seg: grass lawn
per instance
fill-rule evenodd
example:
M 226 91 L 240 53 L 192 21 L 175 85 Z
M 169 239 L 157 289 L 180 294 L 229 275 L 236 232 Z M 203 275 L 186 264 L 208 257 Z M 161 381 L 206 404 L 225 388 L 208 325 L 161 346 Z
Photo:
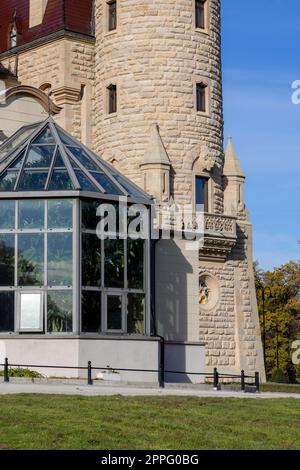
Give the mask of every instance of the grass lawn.
M 289 399 L 249 399 L 174 397 L 98 397 L 30 395 L 10 395 L 0 397 L 0 449 L 89 449 L 97 450 L 156 449 L 161 450 L 200 449 L 300 449 L 300 401 Z

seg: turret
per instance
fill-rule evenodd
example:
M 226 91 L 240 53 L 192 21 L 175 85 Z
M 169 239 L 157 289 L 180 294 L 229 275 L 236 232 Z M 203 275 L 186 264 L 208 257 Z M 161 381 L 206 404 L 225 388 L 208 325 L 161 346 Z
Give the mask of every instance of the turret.
M 244 193 L 244 189 L 245 175 L 241 167 L 240 162 L 234 150 L 231 137 L 228 138 L 228 143 L 225 155 L 225 159 L 223 171 L 224 185 L 224 212 L 228 215 L 237 215 L 245 210 Z
M 144 176 L 144 188 L 149 194 L 153 195 L 158 202 L 167 202 L 170 197 L 170 170 L 171 164 L 160 135 L 158 126 L 156 123 L 151 126 L 149 139 L 147 148 L 146 148 L 143 160 L 140 166 Z

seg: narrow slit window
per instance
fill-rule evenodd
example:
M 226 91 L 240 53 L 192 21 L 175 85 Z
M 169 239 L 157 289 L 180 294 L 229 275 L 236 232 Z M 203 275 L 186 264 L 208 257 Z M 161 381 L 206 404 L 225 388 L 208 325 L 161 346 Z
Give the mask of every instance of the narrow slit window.
M 206 105 L 207 96 L 206 98 L 207 92 L 207 87 L 206 85 L 202 83 L 198 83 L 196 86 L 196 103 L 197 111 L 200 112 L 206 112 L 207 108 L 207 103 Z
M 112 84 L 107 87 L 108 101 L 108 114 L 112 114 L 117 112 L 117 86 Z
M 116 0 L 112 0 L 112 1 L 107 2 L 108 14 L 108 31 L 111 31 L 116 30 L 117 26 L 117 2 Z
M 203 29 L 205 29 L 206 19 L 206 0 L 195 0 L 195 18 L 196 28 Z
M 195 197 L 196 208 L 197 212 L 208 212 L 208 178 L 197 176 L 196 175 L 195 194 L 196 192 Z

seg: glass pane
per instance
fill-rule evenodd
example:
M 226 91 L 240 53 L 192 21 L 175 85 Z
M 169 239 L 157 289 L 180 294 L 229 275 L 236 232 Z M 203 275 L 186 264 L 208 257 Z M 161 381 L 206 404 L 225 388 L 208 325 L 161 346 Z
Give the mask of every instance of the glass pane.
M 89 333 L 101 333 L 101 292 L 86 291 L 82 291 L 82 332 Z
M 34 141 L 33 143 L 36 144 L 55 144 L 55 140 L 49 128 L 47 127 Z
M 135 289 L 143 289 L 144 285 L 144 240 L 134 240 L 128 239 L 128 287 Z
M 47 328 L 48 332 L 53 333 L 61 333 L 72 332 L 72 291 L 62 291 L 58 292 L 54 292 L 48 293 L 47 302 Z
M 52 229 L 57 228 L 72 228 L 73 224 L 73 201 L 68 199 L 62 200 L 53 199 L 48 201 L 48 228 Z
M 207 209 L 206 204 L 207 206 L 207 179 L 202 177 L 196 177 L 196 205 L 203 205 L 204 207 L 204 211 L 208 210 Z
M 11 165 L 10 164 L 9 169 L 11 169 L 18 170 L 21 166 L 23 162 L 25 153 L 25 150 L 19 157 L 15 159 Z
M 15 300 L 15 296 L 14 292 L 0 292 L 0 333 L 9 332 L 14 332 L 14 312 Z
M 44 228 L 45 221 L 44 214 L 44 207 L 45 205 L 43 200 L 23 200 L 19 202 L 19 229 L 37 229 Z
M 48 256 L 48 286 L 72 286 L 72 233 L 48 233 L 48 246 L 47 250 Z
M 36 123 L 36 124 L 28 126 L 25 126 L 16 132 L 9 140 L 9 142 L 4 142 L 2 146 L 0 148 L 0 158 L 1 158 L 9 154 L 14 150 L 31 134 L 32 134 L 39 124 L 40 123 Z
M 105 273 L 104 278 L 106 287 L 111 287 L 124 288 L 124 240 L 120 240 L 106 239 L 104 240 L 105 256 Z
M 57 155 L 55 161 L 54 167 L 57 168 L 65 168 L 65 165 L 63 159 L 59 150 L 58 149 Z
M 131 334 L 145 334 L 145 324 L 144 320 L 145 302 L 145 298 L 143 294 L 128 294 L 127 328 L 127 332 Z
M 72 146 L 76 146 L 76 141 L 72 139 L 60 129 L 56 128 L 56 129 L 63 144 Z
M 101 244 L 100 240 L 96 235 L 83 233 L 82 236 L 82 286 L 101 287 Z
M 44 235 L 40 233 L 32 234 L 23 233 L 18 235 L 18 285 L 23 286 L 42 286 L 44 283 Z
M 47 179 L 48 173 L 46 172 L 40 172 L 24 171 L 21 178 L 18 189 L 19 191 L 23 190 L 24 191 L 36 191 L 41 190 L 42 192 L 45 188 L 45 186 Z
M 14 229 L 15 227 L 15 201 L 11 200 L 11 201 L 7 200 L 3 200 L 1 201 L 0 202 L 0 229 Z
M 25 168 L 49 168 L 51 163 L 52 158 L 55 148 L 55 146 L 31 146 L 27 158 L 25 165 Z
M 12 234 L 0 234 L 0 286 L 14 286 L 15 283 L 14 278 L 14 265 L 15 255 L 14 251 L 15 247 L 15 236 Z
M 91 172 L 91 174 L 94 178 L 103 188 L 106 192 L 106 193 L 111 194 L 122 195 L 121 191 L 116 188 L 109 180 L 107 176 L 103 173 L 93 172 Z
M 84 174 L 84 173 L 79 170 L 74 169 L 75 173 L 80 186 L 82 190 L 88 191 L 95 192 L 99 191 L 93 184 Z
M 20 293 L 20 330 L 25 330 L 29 331 L 42 330 L 43 328 L 42 313 L 43 315 L 43 297 L 42 293 Z
M 52 191 L 53 190 L 72 190 L 73 188 L 72 182 L 67 171 L 62 171 L 54 170 L 49 184 L 48 190 Z
M 113 174 L 114 177 L 123 188 L 127 191 L 130 196 L 139 197 L 145 197 L 142 192 L 142 190 L 140 191 L 130 184 L 130 182 L 120 175 L 116 174 Z
M 17 173 L 13 171 L 9 171 L 9 172 L 6 171 L 1 175 L 0 180 L 0 191 L 13 191 L 16 181 L 17 177 Z
M 100 218 L 96 215 L 98 207 L 100 206 L 102 201 L 100 200 L 83 200 L 81 204 L 82 206 L 82 229 L 96 230 L 98 222 L 99 222 Z
M 109 295 L 107 298 L 107 330 L 122 330 L 122 297 L 120 296 L 115 296 Z
M 99 167 L 93 162 L 83 148 L 77 147 L 73 147 L 69 146 L 68 148 L 70 152 L 74 155 L 85 168 L 89 170 L 99 171 Z

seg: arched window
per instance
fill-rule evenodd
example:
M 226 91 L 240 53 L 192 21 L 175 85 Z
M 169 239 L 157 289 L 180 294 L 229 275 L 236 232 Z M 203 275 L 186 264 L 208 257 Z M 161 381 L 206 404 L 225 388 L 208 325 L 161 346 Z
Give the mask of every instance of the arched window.
M 17 37 L 18 35 L 17 30 L 15 25 L 11 27 L 9 38 L 9 44 L 10 48 L 13 48 L 17 46 Z

